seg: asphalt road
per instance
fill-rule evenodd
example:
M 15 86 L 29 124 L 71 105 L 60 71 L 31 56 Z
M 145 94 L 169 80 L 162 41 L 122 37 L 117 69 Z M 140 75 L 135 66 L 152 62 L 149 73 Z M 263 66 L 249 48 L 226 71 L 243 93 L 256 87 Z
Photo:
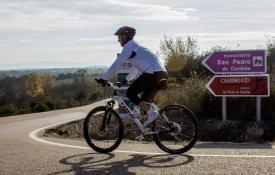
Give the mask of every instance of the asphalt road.
M 195 147 L 186 154 L 180 155 L 169 155 L 164 153 L 154 144 L 148 143 L 124 141 L 116 151 L 109 154 L 100 154 L 96 153 L 89 148 L 83 140 L 76 140 L 58 139 L 38 137 L 39 131 L 48 126 L 85 117 L 88 111 L 99 103 L 83 107 L 35 114 L 6 117 L 0 118 L 0 175 L 13 174 L 24 174 L 28 175 L 33 174 L 94 174 L 170 174 L 253 174 L 275 174 L 275 147 L 272 143 L 258 144 L 215 143 L 209 143 L 201 142 L 197 143 Z

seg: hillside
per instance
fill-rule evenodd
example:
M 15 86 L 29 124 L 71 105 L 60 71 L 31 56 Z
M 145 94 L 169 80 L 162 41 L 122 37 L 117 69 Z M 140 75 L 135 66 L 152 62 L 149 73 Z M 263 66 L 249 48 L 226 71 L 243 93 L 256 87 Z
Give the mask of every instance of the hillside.
M 101 73 L 107 68 L 104 66 L 91 66 L 93 67 L 79 68 L 57 68 L 39 69 L 31 69 L 13 70 L 0 70 L 0 79 L 2 79 L 8 77 L 13 77 L 17 78 L 22 76 L 24 75 L 28 75 L 34 72 L 39 73 L 43 73 L 48 74 L 53 76 L 57 76 L 61 74 L 76 73 L 77 73 L 77 70 L 82 69 L 88 70 L 87 71 L 87 73 L 90 74 L 96 74 Z

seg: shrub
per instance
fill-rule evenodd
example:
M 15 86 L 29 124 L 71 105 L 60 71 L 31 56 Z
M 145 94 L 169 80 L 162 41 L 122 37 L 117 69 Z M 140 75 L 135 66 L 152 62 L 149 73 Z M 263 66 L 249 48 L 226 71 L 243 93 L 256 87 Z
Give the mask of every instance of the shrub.
M 187 79 L 181 83 L 171 83 L 171 80 L 168 85 L 168 89 L 166 91 L 162 91 L 157 94 L 156 101 L 159 106 L 163 106 L 167 104 L 171 104 L 176 103 L 180 104 L 185 105 L 190 108 L 191 108 L 191 110 L 197 113 L 202 110 L 201 109 L 201 102 L 204 97 L 204 95 L 206 92 L 204 86 L 206 82 L 206 79 L 201 78 L 197 77 Z
M 3 116 L 7 116 L 15 114 L 17 110 L 15 106 L 13 105 L 6 105 L 8 106 L 4 106 L 0 107 L 0 117 Z
M 50 108 L 44 103 L 31 102 L 30 106 L 33 113 L 34 112 L 42 112 L 50 110 Z
M 49 98 L 44 101 L 45 105 L 47 105 L 50 110 L 52 110 L 56 109 L 56 103 L 53 99 Z

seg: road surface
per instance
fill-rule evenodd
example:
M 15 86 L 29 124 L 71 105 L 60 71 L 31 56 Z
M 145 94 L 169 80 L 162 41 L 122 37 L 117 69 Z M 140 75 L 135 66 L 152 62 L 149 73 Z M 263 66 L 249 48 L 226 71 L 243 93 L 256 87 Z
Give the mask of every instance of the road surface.
M 160 175 L 175 174 L 259 174 L 275 174 L 275 147 L 272 143 L 258 144 L 215 143 L 209 143 L 201 142 L 197 143 L 195 147 L 186 154 L 180 155 L 169 155 L 164 153 L 154 144 L 124 141 L 116 151 L 109 154 L 98 154 L 91 150 L 83 140 L 75 140 L 46 138 L 38 136 L 41 130 L 54 125 L 82 118 L 84 118 L 89 110 L 100 103 L 96 103 L 91 105 L 77 108 L 25 115 L 6 117 L 0 118 L 0 175 L 21 174 L 29 175 L 34 174 L 49 174 L 53 175 L 58 174 L 94 174 L 156 174 Z

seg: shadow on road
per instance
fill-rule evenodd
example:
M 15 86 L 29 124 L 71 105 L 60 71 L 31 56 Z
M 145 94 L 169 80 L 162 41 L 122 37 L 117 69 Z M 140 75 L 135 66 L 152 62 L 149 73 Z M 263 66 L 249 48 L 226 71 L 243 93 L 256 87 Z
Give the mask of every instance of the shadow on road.
M 272 149 L 272 144 L 270 143 L 264 143 L 260 144 L 256 143 L 235 143 L 227 142 L 229 143 L 223 142 L 210 142 L 208 143 L 197 143 L 194 147 L 194 148 L 201 149 Z
M 161 155 L 153 155 L 153 156 L 133 154 L 133 155 L 120 156 L 113 154 L 106 154 L 90 153 L 86 153 L 88 154 L 83 154 L 67 157 L 59 161 L 59 163 L 65 165 L 71 166 L 66 170 L 59 172 L 51 173 L 51 175 L 54 175 L 68 173 L 72 173 L 77 175 L 88 174 L 98 175 L 109 174 L 137 174 L 128 170 L 133 167 L 157 168 L 162 169 L 179 166 L 192 162 L 194 158 L 189 155 L 167 155 L 169 154 Z M 125 157 L 130 157 L 129 159 L 125 159 Z

